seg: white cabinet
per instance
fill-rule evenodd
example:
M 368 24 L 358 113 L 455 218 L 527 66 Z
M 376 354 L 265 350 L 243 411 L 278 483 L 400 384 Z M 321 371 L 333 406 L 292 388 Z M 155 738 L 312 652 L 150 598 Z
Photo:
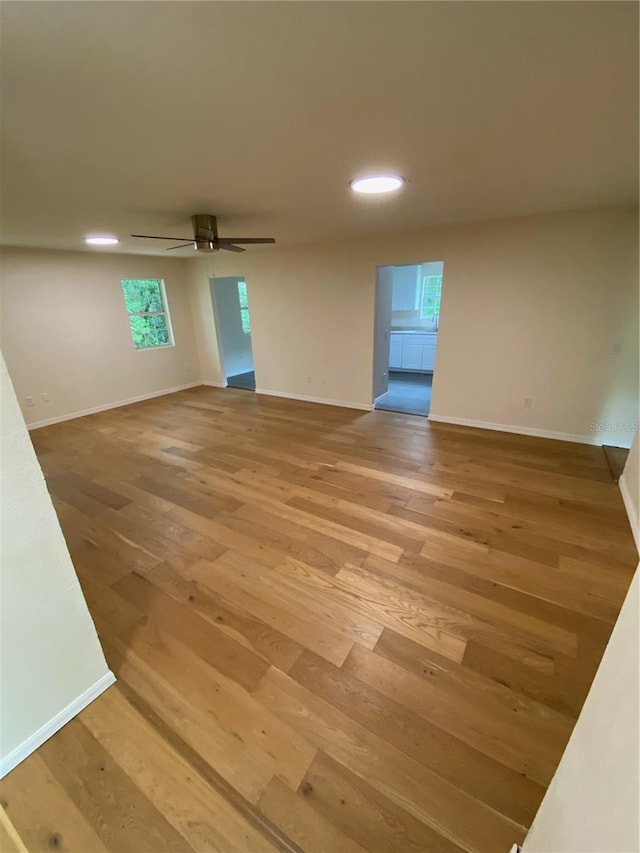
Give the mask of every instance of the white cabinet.
M 427 334 L 395 332 L 390 334 L 390 345 L 389 368 L 393 370 L 405 370 L 433 372 L 435 363 L 435 355 L 437 340 L 437 334 Z
M 435 364 L 436 341 L 437 341 L 435 334 L 434 336 L 424 336 L 428 338 L 428 342 L 424 344 L 422 348 L 421 369 L 427 371 L 433 372 Z
M 393 267 L 393 284 L 392 309 L 400 311 L 414 311 L 418 309 L 419 305 L 421 270 L 421 265 L 405 265 Z
M 402 367 L 403 334 L 394 334 L 392 333 L 390 337 L 389 365 L 390 369 L 396 369 Z
M 403 341 L 401 367 L 405 369 L 421 370 L 422 352 L 422 346 L 416 343 Z

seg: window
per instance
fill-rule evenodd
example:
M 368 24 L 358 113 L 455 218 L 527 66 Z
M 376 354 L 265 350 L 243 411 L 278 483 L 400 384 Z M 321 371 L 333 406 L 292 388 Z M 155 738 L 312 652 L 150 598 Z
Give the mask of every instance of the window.
M 174 345 L 167 305 L 164 281 L 157 279 L 143 279 L 139 280 L 121 280 L 126 307 L 129 315 L 129 321 L 134 344 L 137 349 L 142 349 Z
M 241 315 L 242 328 L 245 335 L 251 335 L 249 308 L 248 304 L 246 282 L 242 281 L 238 281 L 238 291 Z
M 423 281 L 423 289 L 421 307 L 421 319 L 430 320 L 435 328 L 438 328 L 442 287 L 442 275 L 425 275 Z

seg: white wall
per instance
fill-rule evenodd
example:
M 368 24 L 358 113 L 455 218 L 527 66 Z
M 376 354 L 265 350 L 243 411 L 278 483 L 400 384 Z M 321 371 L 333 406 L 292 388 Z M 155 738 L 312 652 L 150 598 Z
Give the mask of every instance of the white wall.
M 640 429 L 635 434 L 629 455 L 619 482 L 625 505 L 637 547 L 640 553 Z
M 613 208 L 443 227 L 416 233 L 388 233 L 337 243 L 301 247 L 253 249 L 241 255 L 219 254 L 191 260 L 194 305 L 202 304 L 211 274 L 244 276 L 251 291 L 254 358 L 262 389 L 364 405 L 371 404 L 375 278 L 377 266 L 422 262 L 426 257 L 444 260 L 444 285 L 432 403 L 432 414 L 532 430 L 542 430 L 597 443 L 630 445 L 638 415 L 638 213 L 630 208 Z M 210 324 L 204 322 L 198 328 L 205 375 L 216 375 Z M 524 397 L 534 398 L 532 408 L 523 408 Z M 620 354 L 611 354 L 616 343 L 622 347 Z
M 357 274 L 361 263 L 354 259 L 349 246 L 339 245 L 330 247 L 275 249 L 273 256 L 265 249 L 254 249 L 228 259 L 220 257 L 223 253 L 189 261 L 194 267 L 191 277 L 200 351 L 206 359 L 200 370 L 207 381 L 223 382 L 212 325 L 206 317 L 200 316 L 209 294 L 209 278 L 213 275 L 238 276 L 246 280 L 250 298 L 253 356 L 260 389 L 333 399 L 368 406 L 371 402 L 372 386 L 373 310 L 376 263 L 366 265 L 367 275 Z
M 0 610 L 0 658 L 2 705 L 0 720 L 0 775 L 4 774 L 43 741 L 43 728 L 88 691 L 103 689 L 114 680 L 108 669 L 64 540 L 3 359 L 0 365 L 0 444 L 2 471 L 0 506 L 2 523 L 0 545 L 1 587 Z M 87 694 L 75 712 L 86 703 Z
M 639 772 L 639 642 L 639 577 L 636 573 L 591 688 L 566 749 L 523 846 L 523 853 L 631 853 L 639 850 L 639 805 L 640 799 Z
M 187 281 L 187 261 L 179 259 L 91 252 L 69 252 L 5 249 L 0 254 L 0 295 L 2 310 L 0 328 L 6 361 L 28 424 L 63 416 L 184 385 L 200 380 L 199 359 L 194 335 Z M 121 287 L 122 278 L 163 278 L 165 282 L 176 346 L 145 351 L 134 348 Z M 35 407 L 27 408 L 23 400 L 28 396 L 33 396 Z M 49 394 L 51 402 L 43 403 L 42 392 Z
M 200 274 L 201 266 L 189 261 L 187 265 L 187 277 L 190 300 L 191 316 L 198 357 L 200 378 L 204 383 L 217 386 L 226 386 L 226 380 L 220 357 L 220 351 L 211 294 L 210 282 L 208 278 L 203 280 Z
M 221 346 L 222 368 L 225 377 L 233 376 L 253 370 L 253 363 L 251 335 L 245 334 L 243 330 L 238 290 L 238 282 L 243 280 L 237 277 L 211 279 L 210 283 L 212 302 L 212 311 L 215 307 L 215 319 L 218 338 Z

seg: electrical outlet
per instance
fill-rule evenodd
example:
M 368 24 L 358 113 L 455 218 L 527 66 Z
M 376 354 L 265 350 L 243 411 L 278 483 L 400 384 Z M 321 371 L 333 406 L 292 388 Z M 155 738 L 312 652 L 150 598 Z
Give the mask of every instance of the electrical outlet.
M 42 398 L 43 402 L 48 402 L 50 401 L 50 397 L 48 393 L 46 392 L 42 392 Z
M 25 399 L 26 404 L 29 408 L 34 406 L 34 401 L 32 396 L 27 396 Z
M 527 408 L 531 408 L 532 406 L 532 398 L 527 398 L 524 398 L 524 407 Z
M 309 384 L 311 383 L 311 377 L 309 374 L 306 378 L 306 383 Z

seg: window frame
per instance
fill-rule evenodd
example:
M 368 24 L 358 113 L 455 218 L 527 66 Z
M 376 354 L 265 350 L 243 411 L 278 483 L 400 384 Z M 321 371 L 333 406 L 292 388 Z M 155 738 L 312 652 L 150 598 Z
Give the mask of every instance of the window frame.
M 175 347 L 175 343 L 168 302 L 165 282 L 163 278 L 127 278 L 121 280 L 121 286 L 129 328 L 133 345 L 136 352 L 140 352 L 156 350 L 163 350 L 169 347 Z M 134 282 L 143 281 L 153 281 L 158 283 L 160 298 L 163 309 L 162 311 L 151 311 L 147 312 L 135 311 L 129 311 L 123 284 L 130 281 Z M 131 327 L 130 317 L 139 317 L 164 316 L 169 340 L 166 344 L 157 344 L 150 346 L 137 346 L 135 340 L 133 330 Z
M 421 320 L 428 320 L 434 317 L 435 319 L 435 328 L 438 330 L 440 318 L 440 310 L 442 295 L 443 275 L 442 273 L 438 275 L 432 274 L 423 276 L 420 300 L 419 314 Z M 428 288 L 427 281 L 429 279 L 439 279 L 439 294 L 440 300 L 437 313 L 425 316 L 424 312 L 425 306 L 425 300 Z
M 246 280 L 240 278 L 237 283 L 238 297 L 239 301 L 241 322 L 243 335 L 247 337 L 251 337 L 251 323 L 250 310 L 248 304 L 248 292 Z M 243 306 L 243 301 L 241 293 L 241 284 L 243 286 L 246 305 Z M 248 332 L 245 328 L 243 318 L 246 312 Z

